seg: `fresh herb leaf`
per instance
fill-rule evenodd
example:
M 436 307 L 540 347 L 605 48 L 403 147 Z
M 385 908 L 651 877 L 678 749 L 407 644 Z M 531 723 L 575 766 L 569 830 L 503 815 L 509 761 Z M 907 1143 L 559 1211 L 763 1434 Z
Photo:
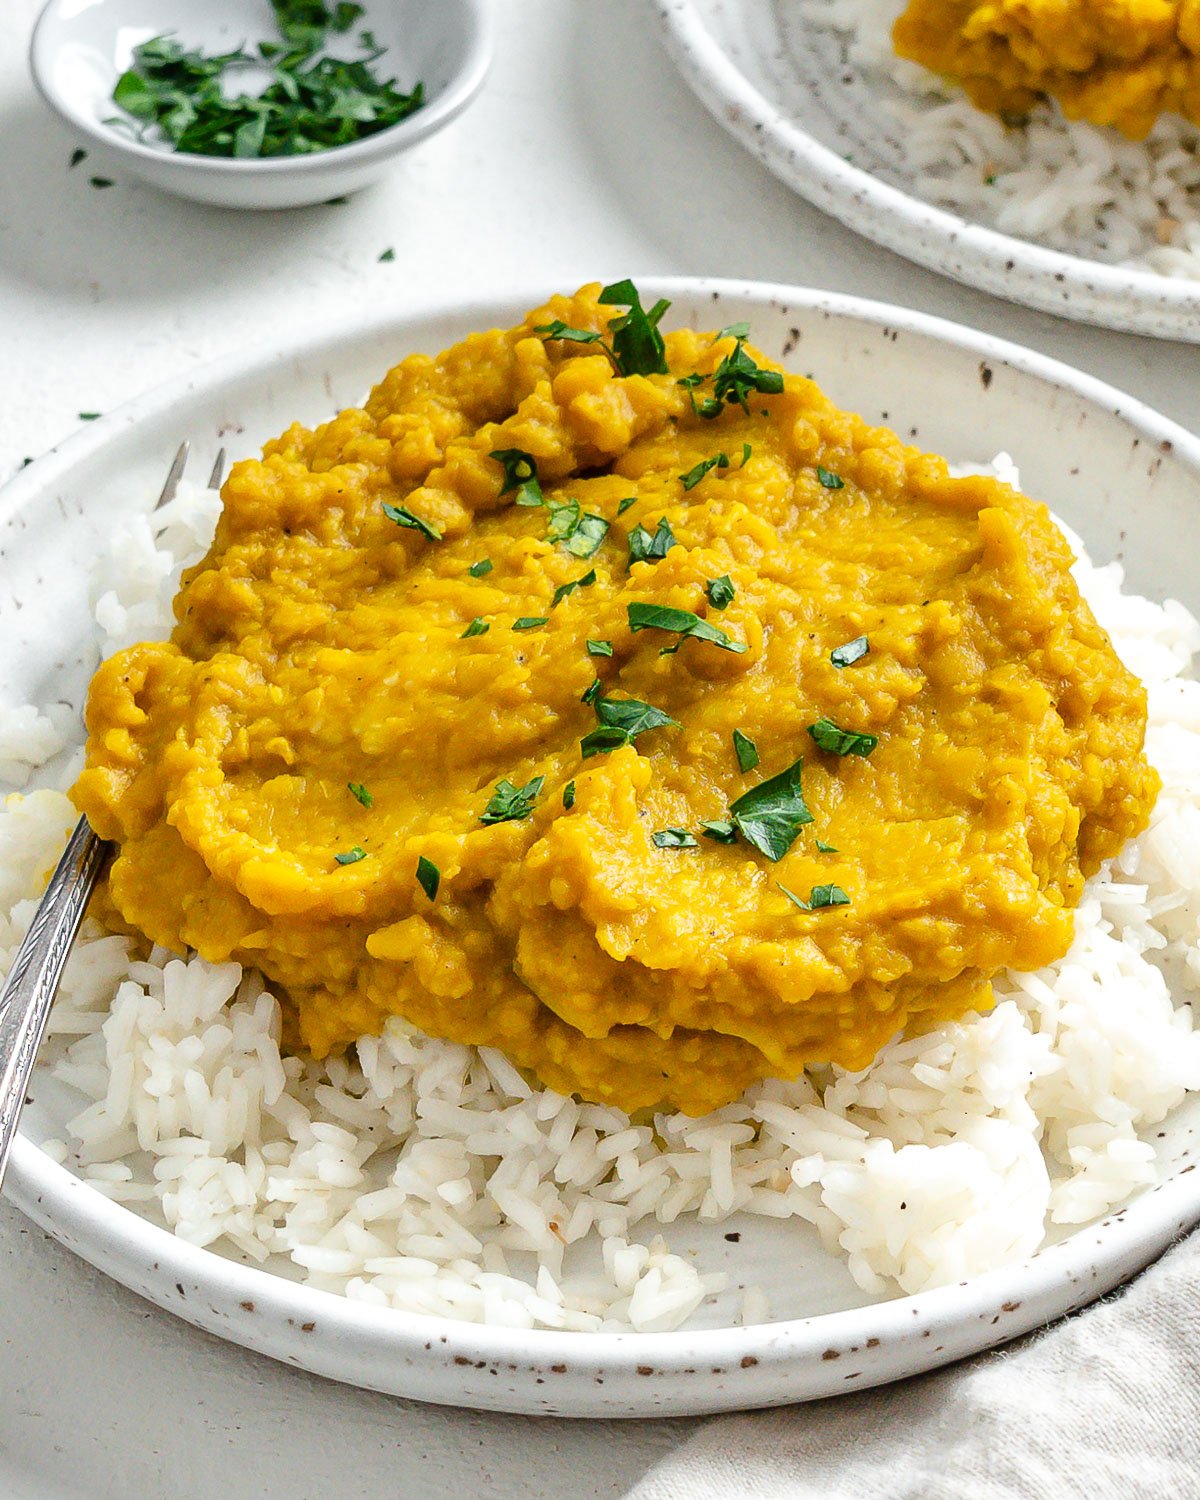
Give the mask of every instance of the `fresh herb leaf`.
M 733 744 L 740 771 L 745 773 L 757 767 L 760 759 L 758 750 L 754 741 L 747 736 L 739 729 L 735 728 L 732 733 Z
M 666 517 L 661 517 L 653 535 L 639 523 L 628 533 L 629 566 L 640 561 L 656 562 L 663 559 L 672 546 L 677 545 L 677 541 Z
M 87 150 L 78 146 L 72 152 L 69 161 L 69 170 L 75 168 L 87 158 L 88 154 Z
M 685 829 L 677 827 L 670 827 L 654 832 L 651 837 L 653 844 L 659 848 L 693 848 L 698 847 L 698 842 L 694 836 Z
M 837 474 L 817 464 L 816 472 L 819 483 L 826 489 L 835 491 L 845 488 L 845 481 Z
M 590 344 L 601 340 L 601 335 L 598 331 L 580 329 L 571 327 L 558 318 L 548 323 L 534 326 L 533 332 L 541 334 L 548 339 Z
M 723 820 L 702 820 L 700 825 L 703 836 L 715 842 L 723 844 L 734 844 L 737 839 L 737 832 L 732 822 Z
M 552 542 L 561 542 L 570 538 L 578 527 L 581 519 L 581 509 L 578 501 L 572 498 L 564 502 L 551 501 L 546 503 L 548 516 L 546 537 Z
M 501 496 L 516 491 L 514 504 L 530 507 L 541 506 L 544 500 L 537 475 L 537 465 L 531 455 L 520 449 L 491 450 L 488 456 L 501 464 L 504 471 L 504 482 L 500 492 Z
M 616 515 L 619 517 L 625 513 L 630 507 L 637 503 L 638 496 L 627 496 L 620 500 L 617 507 Z
M 442 536 L 440 529 L 418 517 L 406 507 L 384 502 L 382 508 L 385 516 L 399 526 L 416 530 L 427 539 L 433 541 L 441 540 Z
M 89 178 L 90 185 L 96 189 L 104 189 L 111 188 L 114 184 L 114 180 L 103 176 L 93 176 Z
M 522 820 L 530 815 L 544 784 L 544 776 L 534 776 L 523 788 L 518 789 L 511 781 L 504 779 L 497 783 L 495 790 L 480 818 L 481 824 L 490 825 L 506 821 Z
M 440 871 L 438 866 L 421 854 L 418 858 L 416 869 L 416 878 L 427 897 L 432 902 L 436 898 L 440 883 Z
M 732 337 L 739 341 L 743 341 L 749 337 L 750 327 L 749 322 L 743 321 L 722 327 L 714 337 L 714 343 L 728 337 Z
M 747 650 L 745 643 L 733 641 L 726 632 L 702 619 L 693 612 L 644 602 L 635 602 L 627 606 L 628 625 L 633 634 L 646 629 L 656 629 L 678 634 L 684 639 L 695 639 L 711 643 L 722 649 L 741 655 Z M 666 648 L 673 652 L 676 648 Z
M 358 802 L 366 809 L 372 808 L 374 801 L 373 796 L 362 783 L 348 782 L 348 789 Z
M 832 650 L 830 654 L 830 660 L 835 667 L 841 669 L 854 664 L 866 656 L 870 650 L 868 637 L 860 636 Z
M 555 589 L 552 600 L 551 610 L 577 589 L 590 587 L 596 583 L 596 571 L 592 569 L 579 578 L 564 584 Z
M 573 779 L 564 786 L 562 796 L 562 805 L 565 810 L 569 810 L 574 806 L 576 794 L 576 784 Z
M 851 905 L 850 896 L 839 886 L 835 884 L 813 886 L 811 893 L 810 903 L 813 910 L 831 907 Z
M 520 617 L 513 622 L 512 631 L 525 631 L 539 628 L 545 626 L 548 622 L 548 617 Z
M 565 548 L 570 554 L 583 560 L 593 555 L 603 542 L 610 528 L 610 523 L 603 517 L 597 514 L 584 512 L 580 516 L 577 524 L 564 541 Z
M 811 911 L 811 903 L 806 901 L 780 882 L 776 881 L 775 883 L 777 887 L 785 896 L 792 903 L 801 910 L 806 912 Z
M 603 691 L 603 683 L 597 676 L 581 696 L 580 701 L 585 704 L 589 705 L 593 704 Z
M 481 578 L 491 572 L 493 568 L 493 564 L 490 559 L 484 558 L 471 565 L 468 571 L 470 576 L 474 578 Z
M 378 263 L 390 263 L 395 261 L 395 252 L 393 248 L 387 247 L 378 257 Z
M 79 420 L 87 422 L 98 420 L 101 416 L 101 412 L 91 411 L 80 411 L 78 415 Z
M 586 643 L 586 650 L 588 655 L 594 657 L 613 657 L 613 645 L 609 640 L 587 638 Z
M 818 838 L 814 841 L 818 852 L 835 854 L 839 852 L 838 848 Z
M 678 727 L 678 722 L 654 706 L 633 698 L 618 699 L 596 696 L 592 701 L 600 727 L 586 735 L 581 742 L 581 749 L 584 759 L 632 743 L 638 736 L 652 729 L 671 726 Z
M 878 736 L 844 730 L 827 717 L 823 717 L 808 727 L 808 732 L 820 749 L 839 756 L 868 757 L 878 745 Z
M 354 864 L 366 857 L 366 852 L 361 846 L 355 845 L 350 850 L 334 854 L 334 859 L 338 865 L 343 866 Z
M 798 759 L 784 771 L 743 793 L 730 807 L 731 820 L 745 839 L 773 862 L 783 858 L 795 840 L 802 826 L 814 820 L 805 802 L 801 785 L 802 757 Z
M 705 586 L 706 594 L 710 604 L 716 609 L 723 610 L 730 604 L 735 596 L 735 587 L 728 575 L 723 575 L 717 578 L 708 580 Z
M 727 406 L 736 404 L 748 412 L 748 397 L 753 391 L 762 394 L 779 394 L 785 388 L 781 372 L 764 369 L 748 354 L 743 344 L 747 334 L 735 334 L 737 340 L 734 350 L 722 359 L 713 376 L 714 397 L 719 407 L 721 403 Z M 732 325 L 736 328 L 746 325 Z
M 669 373 L 663 339 L 657 325 L 670 305 L 666 300 L 660 300 L 648 311 L 643 309 L 638 291 L 631 280 L 624 279 L 603 288 L 597 300 L 603 305 L 627 307 L 627 313 L 609 323 L 614 359 L 620 374 L 625 376 Z
M 678 476 L 682 483 L 685 492 L 690 491 L 713 469 L 721 467 L 728 467 L 730 462 L 726 454 L 722 452 L 699 462 L 689 471 Z
M 468 639 L 486 634 L 490 628 L 490 624 L 481 616 L 474 617 L 461 634 L 460 639 Z

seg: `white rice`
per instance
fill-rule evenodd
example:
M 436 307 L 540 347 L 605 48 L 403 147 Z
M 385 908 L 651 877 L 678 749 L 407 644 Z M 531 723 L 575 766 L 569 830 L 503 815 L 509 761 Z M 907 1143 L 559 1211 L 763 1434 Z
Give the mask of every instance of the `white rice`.
M 1051 101 L 1034 107 L 1023 126 L 1008 129 L 1000 119 L 975 108 L 962 92 L 921 67 L 895 56 L 890 31 L 907 0 L 786 0 L 809 24 L 836 32 L 846 41 L 848 61 L 879 82 L 879 108 L 904 144 L 905 186 L 929 201 L 1001 231 L 1071 254 L 1182 278 L 1200 278 L 1200 129 L 1178 116 L 1163 116 L 1144 142 L 1132 142 L 1115 130 L 1066 120 Z
M 279 1007 L 256 973 L 154 951 L 146 961 L 90 923 L 70 960 L 41 1065 L 80 1096 L 78 1110 L 47 1149 L 98 1190 L 198 1245 L 282 1269 L 310 1284 L 376 1305 L 509 1326 L 656 1331 L 680 1327 L 725 1281 L 670 1250 L 657 1231 L 688 1215 L 710 1224 L 740 1213 L 809 1222 L 866 1292 L 893 1295 L 964 1279 L 1035 1252 L 1051 1229 L 1097 1218 L 1159 1177 L 1148 1133 L 1200 1085 L 1200 1041 L 1187 998 L 1200 986 L 1200 685 L 1189 674 L 1200 626 L 1184 608 L 1123 594 L 1121 568 L 1080 561 L 1076 576 L 1123 658 L 1149 685 L 1148 753 L 1164 780 L 1150 828 L 1087 886 L 1070 954 L 1045 972 L 1004 977 L 994 1010 L 887 1047 L 870 1069 L 759 1084 L 738 1102 L 699 1120 L 673 1114 L 636 1126 L 621 1112 L 531 1088 L 501 1055 L 428 1038 L 398 1020 L 347 1057 L 318 1064 L 279 1054 Z M 214 495 L 186 491 L 171 509 L 123 531 L 101 564 L 95 603 L 106 648 L 165 630 L 180 568 L 204 544 L 219 506 Z M 62 793 L 42 788 L 0 808 L 0 970 L 10 961 L 74 815 Z M 58 746 L 32 711 L 2 719 L 4 756 L 24 768 Z M 762 1290 L 745 1290 L 741 1321 L 766 1321 L 772 1310 Z M 1012 461 L 1001 455 L 993 470 L 1015 481 Z

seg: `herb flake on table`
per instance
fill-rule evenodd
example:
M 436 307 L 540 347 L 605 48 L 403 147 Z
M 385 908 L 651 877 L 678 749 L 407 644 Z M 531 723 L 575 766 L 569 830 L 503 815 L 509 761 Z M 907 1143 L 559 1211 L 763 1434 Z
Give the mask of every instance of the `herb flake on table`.
M 782 859 L 798 836 L 800 828 L 814 820 L 806 804 L 801 784 L 802 758 L 798 758 L 790 767 L 744 793 L 730 805 L 730 817 L 741 836 L 773 862 Z
M 440 883 L 440 871 L 438 866 L 423 855 L 418 857 L 416 869 L 416 878 L 426 896 L 432 903 L 436 898 Z
M 395 252 L 393 248 L 389 247 L 380 253 L 377 258 L 379 263 L 390 263 L 395 261 Z
M 819 748 L 829 753 L 841 756 L 868 757 L 878 745 L 878 736 L 845 730 L 827 717 L 823 717 L 808 727 L 807 731 Z
M 736 727 L 732 732 L 732 740 L 736 757 L 740 771 L 745 774 L 759 765 L 759 753 L 755 742 Z
M 544 776 L 538 775 L 530 779 L 523 788 L 518 788 L 506 778 L 498 782 L 492 796 L 480 818 L 480 822 L 487 825 L 508 821 L 523 820 L 530 815 L 544 785 Z
M 134 48 L 131 66 L 118 79 L 112 98 L 125 115 L 116 122 L 135 125 L 143 136 L 152 131 L 180 153 L 242 159 L 305 155 L 362 140 L 406 118 L 426 102 L 420 81 L 407 93 L 374 72 L 374 65 L 384 52 L 367 31 L 359 35 L 360 55 L 344 59 L 325 51 L 330 35 L 344 34 L 362 11 L 345 0 L 328 9 L 322 0 L 272 0 L 280 40 L 261 40 L 253 51 L 240 47 L 217 55 L 189 49 L 169 34 L 156 36 Z M 238 92 L 235 80 L 249 69 L 268 74 L 267 86 L 257 93 Z
M 97 420 L 101 417 L 101 413 L 97 411 L 82 411 L 77 414 L 80 421 L 89 422 Z
M 843 669 L 857 663 L 868 655 L 870 649 L 868 637 L 863 635 L 833 649 L 830 653 L 830 660 L 835 668 Z
M 678 827 L 669 827 L 653 833 L 651 837 L 653 845 L 659 848 L 693 848 L 698 847 L 698 842 L 694 836 L 685 829 Z
M 415 530 L 430 541 L 440 541 L 443 533 L 434 525 L 421 519 L 405 506 L 384 502 L 382 508 L 384 514 L 389 520 L 402 527 Z
M 372 809 L 374 802 L 374 797 L 364 784 L 354 782 L 347 783 L 348 789 L 357 801 L 366 809 Z
M 87 159 L 88 153 L 86 149 L 77 146 L 72 152 L 69 161 L 69 170 L 73 169 Z
M 89 178 L 90 185 L 96 189 L 104 189 L 111 188 L 114 184 L 114 180 L 103 176 L 93 176 Z
M 663 654 L 674 654 L 686 639 L 694 639 L 710 643 L 721 649 L 742 655 L 747 649 L 746 643 L 733 641 L 725 631 L 700 618 L 694 612 L 645 602 L 634 602 L 627 605 L 627 615 L 630 631 L 635 634 L 645 629 L 655 629 L 679 635 L 681 639 L 676 646 L 663 648 Z

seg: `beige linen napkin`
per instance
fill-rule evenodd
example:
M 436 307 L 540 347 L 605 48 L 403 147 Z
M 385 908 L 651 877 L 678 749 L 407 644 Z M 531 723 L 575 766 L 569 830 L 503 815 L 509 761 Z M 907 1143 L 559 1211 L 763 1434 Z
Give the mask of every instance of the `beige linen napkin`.
M 644 1477 L 626 1500 L 971 1500 L 1194 1500 L 1200 1496 L 1200 1234 L 1177 1246 L 1123 1292 L 1013 1347 L 925 1376 L 851 1397 L 713 1420 Z

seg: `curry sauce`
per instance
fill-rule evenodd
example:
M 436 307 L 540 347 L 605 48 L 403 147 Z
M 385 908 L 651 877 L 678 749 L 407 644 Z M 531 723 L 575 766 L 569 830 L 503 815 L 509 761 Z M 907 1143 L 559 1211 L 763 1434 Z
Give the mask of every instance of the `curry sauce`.
M 631 1109 L 664 1103 L 696 1114 L 733 1099 L 752 1081 L 830 1062 L 862 1068 L 889 1038 L 990 1004 L 992 976 L 1007 965 L 1033 970 L 1065 953 L 1083 880 L 1145 825 L 1157 783 L 1142 754 L 1146 699 L 1075 589 L 1068 546 L 1044 507 L 989 477 L 951 478 L 946 463 L 835 407 L 810 380 L 780 373 L 737 330 L 667 333 L 657 370 L 631 374 L 596 286 L 536 310 L 518 328 L 477 334 L 435 358 L 413 354 L 388 374 L 364 403 L 312 431 L 296 426 L 231 472 L 212 550 L 182 581 L 171 640 L 129 648 L 101 666 L 90 689 L 88 762 L 74 796 L 99 833 L 120 845 L 101 898 L 107 922 L 170 947 L 257 966 L 284 996 L 295 1043 L 324 1056 L 399 1015 L 432 1035 L 498 1048 L 549 1087 Z

